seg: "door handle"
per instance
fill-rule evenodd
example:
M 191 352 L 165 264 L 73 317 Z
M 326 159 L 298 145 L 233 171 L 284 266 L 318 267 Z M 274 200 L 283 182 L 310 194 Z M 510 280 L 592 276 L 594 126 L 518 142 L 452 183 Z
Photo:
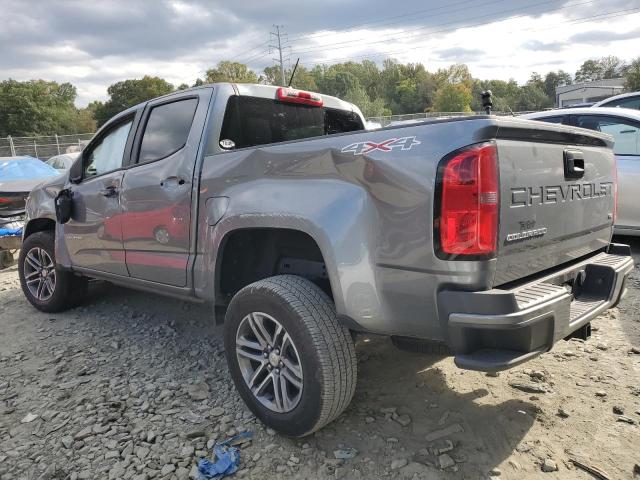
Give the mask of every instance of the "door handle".
M 111 185 L 106 187 L 106 188 L 99 191 L 100 195 L 101 195 L 108 198 L 112 197 L 117 196 L 118 192 L 118 190 L 115 186 Z
M 175 176 L 171 176 L 166 178 L 160 182 L 160 186 L 165 187 L 171 187 L 182 186 L 186 184 L 188 182 L 183 178 Z
M 585 167 L 584 156 L 583 152 L 579 150 L 564 149 L 564 173 L 565 179 L 578 179 L 583 177 L 585 172 Z

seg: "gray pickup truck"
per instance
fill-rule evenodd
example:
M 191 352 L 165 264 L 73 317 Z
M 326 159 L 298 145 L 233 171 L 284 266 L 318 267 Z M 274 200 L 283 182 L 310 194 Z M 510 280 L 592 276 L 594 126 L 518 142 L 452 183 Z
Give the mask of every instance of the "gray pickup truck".
M 331 97 L 287 88 L 240 84 L 214 84 L 166 95 L 124 111 L 101 128 L 66 175 L 37 187 L 29 196 L 19 270 L 24 295 L 38 309 L 49 312 L 70 308 L 85 296 L 88 277 L 213 305 L 212 319 L 224 320 L 224 339 L 229 369 L 242 398 L 263 423 L 291 437 L 307 435 L 336 418 L 351 402 L 356 383 L 355 332 L 389 335 L 398 347 L 451 353 L 460 368 L 484 371 L 507 369 L 552 348 L 555 342 L 570 336 L 588 337 L 591 319 L 617 303 L 625 291 L 625 278 L 633 267 L 629 246 L 610 243 L 615 212 L 616 174 L 611 137 L 595 131 L 491 115 L 437 119 L 368 131 L 356 106 Z

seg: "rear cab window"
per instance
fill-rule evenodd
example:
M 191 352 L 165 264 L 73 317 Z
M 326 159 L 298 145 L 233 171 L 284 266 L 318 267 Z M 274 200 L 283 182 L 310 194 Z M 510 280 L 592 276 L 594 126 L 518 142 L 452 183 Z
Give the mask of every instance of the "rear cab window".
M 234 149 L 258 146 L 268 144 L 363 130 L 364 126 L 360 116 L 354 112 L 326 107 L 287 103 L 272 99 L 246 96 L 232 96 L 227 103 L 219 140 L 220 147 L 224 149 Z

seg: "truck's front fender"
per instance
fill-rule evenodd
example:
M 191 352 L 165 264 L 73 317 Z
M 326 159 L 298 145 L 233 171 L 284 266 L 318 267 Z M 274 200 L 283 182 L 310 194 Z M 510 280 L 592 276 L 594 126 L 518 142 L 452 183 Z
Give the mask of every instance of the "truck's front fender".
M 62 230 L 63 226 L 56 222 L 55 205 L 55 198 L 66 183 L 66 176 L 62 175 L 33 189 L 28 198 L 26 205 L 25 225 L 23 231 L 23 240 L 31 234 L 44 229 L 48 230 L 53 228 L 55 233 L 56 263 L 63 268 L 71 268 L 70 258 L 63 239 Z

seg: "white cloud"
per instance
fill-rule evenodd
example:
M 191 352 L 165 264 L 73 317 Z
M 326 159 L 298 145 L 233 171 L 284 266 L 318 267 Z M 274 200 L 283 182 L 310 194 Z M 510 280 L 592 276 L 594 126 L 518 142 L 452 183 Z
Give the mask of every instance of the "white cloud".
M 640 10 L 640 0 L 614 0 L 600 3 L 572 0 L 585 5 L 568 8 L 544 15 L 545 10 L 558 9 L 562 2 L 538 8 L 526 0 L 493 1 L 494 7 L 484 7 L 475 0 L 451 3 L 445 0 L 434 0 L 427 5 L 421 0 L 408 0 L 401 8 L 386 0 L 363 0 L 359 2 L 305 3 L 305 10 L 290 0 L 270 0 L 259 2 L 212 3 L 204 0 L 114 1 L 89 4 L 73 0 L 52 0 L 48 2 L 22 2 L 18 0 L 0 0 L 0 10 L 13 12 L 0 31 L 0 76 L 22 80 L 40 78 L 73 83 L 78 89 L 78 105 L 82 106 L 94 100 L 106 100 L 106 88 L 114 82 L 147 74 L 163 77 L 175 85 L 192 83 L 222 59 L 246 60 L 256 72 L 273 63 L 266 44 L 273 23 L 284 24 L 291 40 L 291 61 L 300 56 L 303 65 L 369 58 L 379 63 L 386 57 L 392 56 L 402 62 L 421 62 L 431 71 L 456 63 L 466 63 L 476 78 L 526 81 L 533 70 L 541 73 L 561 69 L 573 74 L 584 60 L 612 54 L 627 60 L 638 56 L 640 12 L 606 18 L 597 16 L 625 9 Z M 485 15 L 493 17 L 490 24 L 464 27 L 460 24 L 481 24 Z M 537 15 L 522 16 L 533 10 Z M 455 4 L 470 5 L 467 10 Z

